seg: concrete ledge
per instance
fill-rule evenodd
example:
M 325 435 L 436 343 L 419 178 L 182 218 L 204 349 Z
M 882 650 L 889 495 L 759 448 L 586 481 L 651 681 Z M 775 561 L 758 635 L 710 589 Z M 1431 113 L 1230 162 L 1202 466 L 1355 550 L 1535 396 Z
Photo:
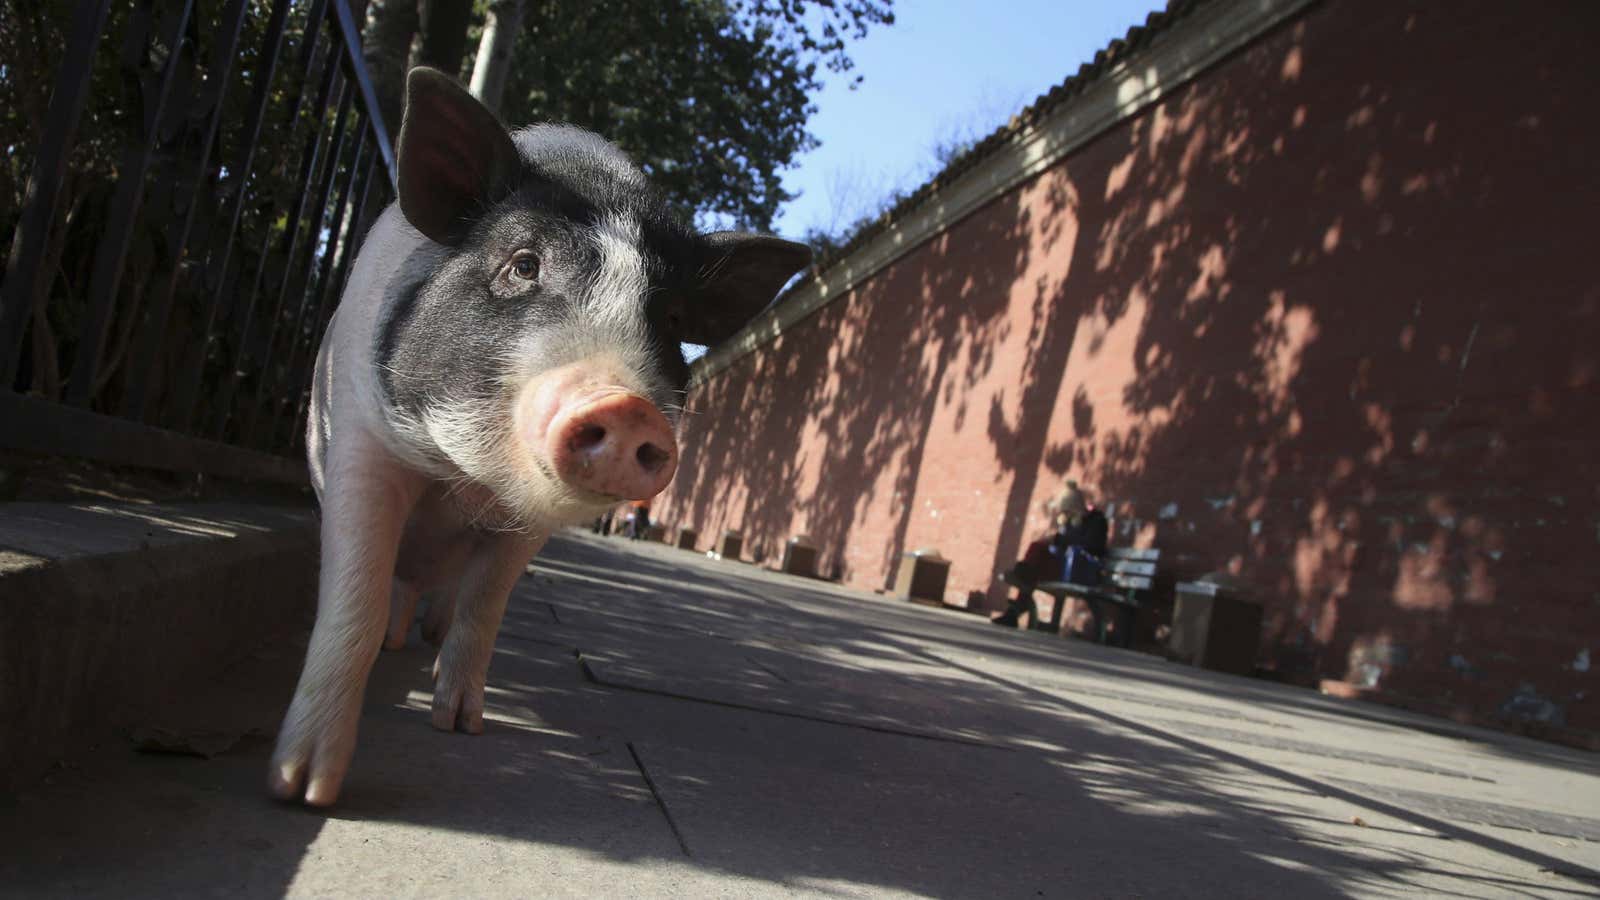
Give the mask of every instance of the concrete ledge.
M 318 544 L 315 513 L 305 508 L 194 503 L 153 505 L 109 503 L 0 503 L 0 724 L 0 790 L 9 791 L 30 781 L 68 751 L 157 712 L 168 698 L 240 659 L 266 636 L 314 609 Z

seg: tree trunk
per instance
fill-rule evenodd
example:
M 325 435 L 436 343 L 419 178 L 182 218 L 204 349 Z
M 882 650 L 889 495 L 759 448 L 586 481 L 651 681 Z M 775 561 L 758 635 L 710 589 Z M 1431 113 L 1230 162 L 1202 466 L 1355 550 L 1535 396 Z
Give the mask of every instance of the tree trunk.
M 512 61 L 512 51 L 522 23 L 525 0 L 495 0 L 489 7 L 472 74 L 470 89 L 491 111 L 499 112 Z
M 410 65 L 411 47 L 420 25 L 416 0 L 373 0 L 370 9 L 370 20 L 363 34 L 363 54 L 378 102 L 379 111 L 386 129 L 392 138 L 397 136 L 402 113 L 405 76 Z
M 472 3 L 468 0 L 427 0 L 423 14 L 421 47 L 417 59 L 419 64 L 435 67 L 454 78 L 459 78 L 467 46 L 467 33 L 471 20 Z
M 362 50 L 377 101 L 378 110 L 391 141 L 398 139 L 402 117 L 405 79 L 411 64 L 412 46 L 420 27 L 418 0 L 370 0 L 368 23 L 363 31 Z M 370 179 L 362 220 L 354 224 L 356 234 L 364 236 L 385 205 L 378 200 L 389 187 L 388 172 Z

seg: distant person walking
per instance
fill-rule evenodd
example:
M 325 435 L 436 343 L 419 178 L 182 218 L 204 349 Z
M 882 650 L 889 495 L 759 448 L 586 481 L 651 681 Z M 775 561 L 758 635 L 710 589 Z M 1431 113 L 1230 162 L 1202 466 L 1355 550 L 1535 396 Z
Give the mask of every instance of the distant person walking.
M 1061 493 L 1047 503 L 1046 508 L 1053 520 L 1054 532 L 1030 544 L 1022 559 L 1000 576 L 1003 580 L 1017 588 L 1017 593 L 1004 611 L 991 617 L 992 624 L 1015 627 L 1025 611 L 1038 618 L 1033 595 L 1037 582 L 1062 579 L 1066 558 L 1071 547 L 1089 555 L 1098 563 L 1107 553 L 1108 523 L 1104 513 L 1091 506 L 1076 481 L 1067 480 Z

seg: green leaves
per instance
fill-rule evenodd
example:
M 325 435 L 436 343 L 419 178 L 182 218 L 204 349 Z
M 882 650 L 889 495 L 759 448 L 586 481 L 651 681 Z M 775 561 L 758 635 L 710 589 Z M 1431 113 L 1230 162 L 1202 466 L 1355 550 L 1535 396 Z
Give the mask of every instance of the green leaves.
M 804 3 L 797 0 L 619 0 L 601 5 L 579 0 L 528 0 L 521 39 L 517 44 L 501 117 L 510 123 L 559 120 L 589 128 L 609 138 L 638 160 L 686 217 L 749 229 L 768 230 L 781 204 L 792 197 L 781 185 L 780 173 L 817 142 L 805 125 L 815 109 L 809 98 L 819 88 L 818 65 L 840 74 L 853 67 L 845 50 L 847 40 L 862 37 L 870 26 L 892 23 L 891 0 Z

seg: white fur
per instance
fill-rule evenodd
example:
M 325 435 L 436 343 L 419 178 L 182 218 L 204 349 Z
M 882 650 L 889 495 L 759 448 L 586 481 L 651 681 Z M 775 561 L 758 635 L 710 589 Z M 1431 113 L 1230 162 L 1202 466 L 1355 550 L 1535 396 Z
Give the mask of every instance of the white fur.
M 593 230 L 591 238 L 599 251 L 601 265 L 589 291 L 586 313 L 593 323 L 607 331 L 621 331 L 638 343 L 646 337 L 642 312 L 644 296 L 649 284 L 641 248 L 638 222 L 621 215 L 608 215 Z
M 306 441 L 312 477 L 323 507 L 318 614 L 302 675 L 279 735 L 269 778 L 274 793 L 320 806 L 334 802 L 353 752 L 362 695 L 387 624 L 395 569 L 404 537 L 414 531 L 429 535 L 470 534 L 470 520 L 415 522 L 412 514 L 424 509 L 431 519 L 450 515 L 450 503 L 422 503 L 445 467 L 386 413 L 376 365 L 377 334 L 388 304 L 432 269 L 444 252 L 409 226 L 393 204 L 378 217 L 356 261 L 346 291 L 318 355 Z M 457 618 L 469 623 L 455 640 L 447 639 L 439 660 L 442 688 L 435 695 L 435 722 L 481 729 L 482 690 L 488 663 L 484 633 L 491 644 L 508 591 L 544 539 L 538 532 L 522 531 L 474 540 L 467 553 Z

